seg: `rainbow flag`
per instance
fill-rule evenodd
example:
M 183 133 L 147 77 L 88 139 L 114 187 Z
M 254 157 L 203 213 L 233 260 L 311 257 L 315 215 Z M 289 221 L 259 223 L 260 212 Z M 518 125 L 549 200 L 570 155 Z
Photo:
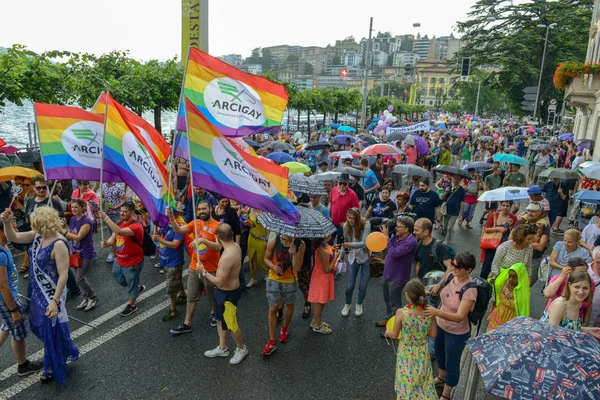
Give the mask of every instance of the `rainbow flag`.
M 272 82 L 264 78 L 244 72 L 193 47 L 190 47 L 185 75 L 177 125 L 177 130 L 186 131 L 184 99 L 188 98 L 206 119 L 221 132 L 224 136 L 231 137 L 247 136 L 269 130 L 275 132 L 280 130 L 282 118 L 288 101 L 288 94 L 283 86 Z
M 99 181 L 102 161 L 104 130 L 103 126 L 104 117 L 75 107 L 38 103 L 34 103 L 34 108 L 39 136 L 42 159 L 47 179 L 79 179 Z M 103 180 L 121 182 L 119 177 L 108 172 L 103 175 Z
M 287 223 L 294 224 L 298 222 L 300 218 L 299 212 L 286 198 L 288 190 L 288 169 L 260 159 L 242 150 L 229 139 L 223 136 L 200 112 L 188 99 L 185 104 L 187 115 L 187 128 L 191 158 L 190 163 L 194 184 L 213 192 L 232 199 L 251 207 L 271 212 Z
M 148 122 L 138 115 L 122 106 L 123 111 L 123 115 L 129 124 L 134 125 L 147 142 L 147 143 L 151 145 L 150 149 L 152 149 L 157 156 L 160 162 L 163 163 L 170 156 L 171 148 L 160 132 L 159 132 Z M 106 93 L 102 92 L 98 98 L 92 110 L 93 113 L 104 115 L 106 108 Z
M 169 222 L 165 214 L 168 197 L 172 200 L 171 206 L 175 206 L 172 193 L 168 196 L 168 174 L 166 169 L 160 162 L 157 155 L 149 149 L 149 144 L 134 125 L 129 123 L 126 116 L 126 109 L 108 95 L 108 112 L 106 116 L 104 150 L 105 157 L 104 166 L 105 172 L 109 172 L 120 177 L 122 181 L 129 185 L 138 196 L 146 208 L 152 220 L 156 225 L 163 226 Z

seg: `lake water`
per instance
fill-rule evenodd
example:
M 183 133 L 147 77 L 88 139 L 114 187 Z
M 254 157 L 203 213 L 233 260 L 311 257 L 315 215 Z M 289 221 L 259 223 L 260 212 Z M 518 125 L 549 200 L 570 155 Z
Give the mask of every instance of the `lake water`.
M 29 138 L 27 124 L 35 122 L 33 106 L 32 102 L 26 101 L 22 107 L 9 102 L 0 114 L 0 136 L 8 145 L 12 145 L 18 148 L 23 148 L 29 146 Z M 177 113 L 174 111 L 162 113 L 162 133 L 167 137 L 168 132 L 176 127 L 176 119 Z M 152 112 L 146 112 L 141 116 L 153 125 L 154 117 Z

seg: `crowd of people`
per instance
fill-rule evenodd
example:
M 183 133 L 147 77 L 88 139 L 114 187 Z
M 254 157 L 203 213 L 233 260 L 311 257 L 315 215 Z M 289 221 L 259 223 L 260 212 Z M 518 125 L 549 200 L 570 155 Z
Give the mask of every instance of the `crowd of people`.
M 169 330 L 174 336 L 192 332 L 199 297 L 205 292 L 210 310 L 210 325 L 217 328 L 219 345 L 203 354 L 209 358 L 229 356 L 228 335 L 232 336 L 236 347 L 229 364 L 239 364 L 248 353 L 235 313 L 244 288 L 251 294 L 265 280 L 268 338 L 261 354 L 271 356 L 279 344 L 287 341 L 299 291 L 305 303 L 301 314 L 315 334 L 329 335 L 336 329 L 322 319 L 324 306 L 334 300 L 335 284 L 345 285 L 344 300 L 337 305 L 343 317 L 361 317 L 370 279 L 376 275 L 376 255 L 383 262 L 381 315 L 382 337 L 399 339 L 395 386 L 399 398 L 437 399 L 436 386 L 442 389 L 441 399 L 450 399 L 460 377 L 460 358 L 472 330 L 472 314 L 480 294 L 471 275 L 480 264 L 479 277 L 494 287 L 487 330 L 495 329 L 518 316 L 530 316 L 531 287 L 548 271 L 543 293 L 547 300 L 542 321 L 600 337 L 600 292 L 594 290 L 600 281 L 600 218 L 581 230 L 567 226 L 570 198 L 584 182 L 558 179 L 542 182 L 540 172 L 550 166 L 576 168 L 590 157 L 588 149 L 578 150 L 570 141 L 559 141 L 554 132 L 521 133 L 519 125 L 507 122 L 474 127 L 464 121 L 464 135 L 445 130 L 412 133 L 428 144 L 428 152 L 417 151 L 414 141 L 402 139 L 392 143 L 397 153 L 361 157 L 359 152 L 370 143 L 358 137 L 331 130 L 319 133 L 320 150 L 307 150 L 292 137 L 280 138 L 297 149 L 289 155 L 310 167 L 313 175 L 327 174 L 342 166 L 347 168 L 324 183 L 325 195 L 290 193 L 289 198 L 298 205 L 316 210 L 333 223 L 336 233 L 324 238 L 296 238 L 270 231 L 259 222 L 260 211 L 199 187 L 189 188 L 189 161 L 176 158 L 173 163 L 173 185 L 179 207 L 165 211 L 170 224 L 156 228 L 135 192 L 119 183 L 63 180 L 49 183 L 44 176 L 15 179 L 14 184 L 22 188 L 13 202 L 11 184 L 2 182 L 0 203 L 3 207 L 0 230 L 0 312 L 3 324 L 0 344 L 11 335 L 20 376 L 43 370 L 42 380 L 65 382 L 67 360 L 79 357 L 69 335 L 65 303 L 81 295 L 76 311 L 91 312 L 100 300 L 87 276 L 97 252 L 94 235 L 103 223 L 112 233 L 98 244 L 109 252 L 113 280 L 126 291 L 127 303 L 120 315 L 127 318 L 138 310 L 137 299 L 146 288 L 141 281 L 142 268 L 150 263 L 165 277 L 170 305 L 161 319 L 171 321 L 179 315 L 178 305 L 185 305 L 184 321 Z M 526 187 L 530 198 L 524 208 L 516 201 L 478 202 L 479 194 L 507 186 Z M 394 167 L 409 164 L 434 173 L 437 165 L 463 168 L 466 174 L 441 173 L 438 178 L 396 174 Z M 42 362 L 27 360 L 24 341 L 29 329 L 44 342 L 47 355 Z M 481 239 L 481 252 L 454 252 L 457 230 L 462 230 L 474 240 Z M 368 250 L 366 240 L 372 232 L 381 232 L 389 239 L 385 250 L 378 255 Z M 498 153 L 529 158 L 528 166 L 495 161 Z M 547 135 L 549 146 L 537 152 L 529 141 Z M 26 250 L 22 266 L 16 269 L 10 250 Z M 18 294 L 18 273 L 29 280 L 26 296 Z M 432 376 L 432 359 L 437 359 L 438 376 Z M 187 282 L 183 283 L 183 271 L 189 258 Z M 154 254 L 148 254 L 148 240 L 156 246 Z M 548 250 L 551 234 L 560 239 Z M 246 261 L 250 272 L 246 276 L 241 268 Z M 478 222 L 475 218 L 476 208 L 482 213 Z M 29 313 L 29 324 L 22 316 Z

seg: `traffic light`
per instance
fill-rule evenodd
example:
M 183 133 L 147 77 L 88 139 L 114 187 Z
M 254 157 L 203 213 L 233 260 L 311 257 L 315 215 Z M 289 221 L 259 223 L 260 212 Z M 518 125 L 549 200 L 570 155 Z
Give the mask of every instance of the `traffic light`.
M 470 57 L 466 57 L 462 59 L 461 72 L 461 77 L 468 77 L 470 73 L 470 63 L 471 59 Z

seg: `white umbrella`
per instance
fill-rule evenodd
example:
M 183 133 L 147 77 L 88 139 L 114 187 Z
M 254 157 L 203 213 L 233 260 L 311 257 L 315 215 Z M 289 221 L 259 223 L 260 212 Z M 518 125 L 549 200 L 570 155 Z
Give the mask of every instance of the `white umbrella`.
M 594 163 L 596 164 L 589 165 L 580 170 L 584 175 L 585 176 L 592 179 L 600 179 L 600 163 Z
M 579 165 L 579 168 L 582 169 L 592 166 L 597 165 L 595 166 L 600 166 L 600 162 L 590 161 L 586 161 Z
M 403 140 L 404 144 L 415 146 L 415 141 L 413 136 L 411 135 L 407 135 L 405 139 Z
M 513 200 L 528 199 L 530 198 L 527 192 L 528 188 L 524 187 L 502 187 L 497 189 L 484 192 L 479 196 L 478 201 L 508 201 Z
M 314 175 L 314 179 L 318 181 L 333 181 L 337 180 L 342 173 L 340 172 L 329 171 L 327 172 L 326 172 Z

